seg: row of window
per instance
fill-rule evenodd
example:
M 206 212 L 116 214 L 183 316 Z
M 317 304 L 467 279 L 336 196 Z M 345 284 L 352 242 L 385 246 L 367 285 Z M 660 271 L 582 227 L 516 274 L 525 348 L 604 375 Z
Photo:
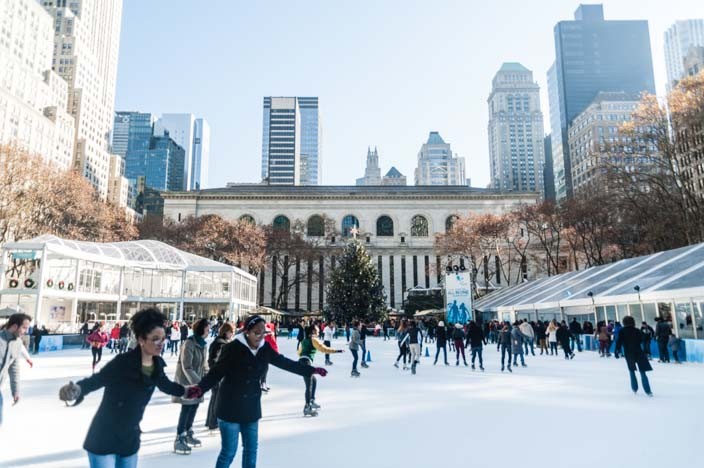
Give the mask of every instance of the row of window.
M 411 219 L 410 233 L 412 237 L 429 237 L 429 224 L 427 218 L 421 215 L 416 215 Z M 310 237 L 325 237 L 325 222 L 322 216 L 318 215 L 313 215 L 308 220 L 306 224 L 306 234 Z M 394 237 L 394 222 L 389 216 L 383 215 L 378 218 L 376 222 L 376 237 Z M 343 218 L 341 225 L 341 232 L 343 237 L 349 237 L 358 232 L 360 224 L 358 219 L 352 215 L 348 215 Z M 289 231 L 291 227 L 291 223 L 288 217 L 279 214 L 274 220 L 272 224 L 274 229 Z M 446 231 L 450 231 L 455 221 L 458 217 L 455 214 L 447 218 L 445 224 Z M 243 215 L 239 219 L 254 224 L 255 222 L 254 218 L 249 215 Z

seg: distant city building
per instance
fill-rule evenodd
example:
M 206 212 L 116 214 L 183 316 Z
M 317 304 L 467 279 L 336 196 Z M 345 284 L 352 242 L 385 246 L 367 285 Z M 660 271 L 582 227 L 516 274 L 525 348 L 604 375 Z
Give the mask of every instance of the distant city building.
M 491 188 L 503 191 L 531 191 L 544 192 L 544 140 L 543 115 L 540 109 L 540 88 L 533 78 L 533 72 L 518 63 L 504 63 L 496 74 L 492 82 L 492 90 L 488 100 L 489 121 L 488 125 L 489 147 L 491 166 Z
M 321 149 L 322 133 L 319 110 L 319 101 L 317 97 L 265 97 L 263 103 L 262 170 L 262 179 L 267 179 L 271 185 L 320 185 L 322 181 L 322 153 Z
M 407 178 L 395 167 L 391 167 L 391 168 L 382 179 L 381 185 L 388 186 L 403 186 L 407 185 Z
M 554 28 L 556 59 L 548 74 L 548 90 L 552 134 L 552 150 L 556 197 L 559 201 L 572 195 L 572 186 L 568 137 L 568 129 L 575 117 L 584 111 L 600 92 L 624 92 L 637 95 L 644 91 L 654 94 L 655 90 L 648 25 L 647 21 L 605 21 L 602 5 L 580 5 L 575 14 L 575 21 L 559 21 Z
M 111 165 L 110 140 L 114 119 L 114 108 L 123 0 L 99 0 L 87 1 L 45 0 L 40 3 L 50 15 L 54 33 L 53 62 L 52 69 L 62 77 L 68 85 L 67 111 L 75 118 L 74 155 L 74 166 L 96 189 L 101 199 L 108 199 L 110 187 L 121 187 L 123 184 L 111 184 Z M 121 195 L 110 195 L 110 199 L 122 199 Z M 38 3 L 25 1 L 24 5 Z
M 686 76 L 694 76 L 704 71 L 704 46 L 700 47 L 691 47 L 688 52 L 684 59 L 684 67 Z
M 206 121 L 189 113 L 168 113 L 163 115 L 155 122 L 153 136 L 164 136 L 166 132 L 185 152 L 185 158 L 182 177 L 185 184 L 186 190 L 199 190 L 208 186 L 208 172 L 210 145 L 210 127 Z
M 553 168 L 551 140 L 551 135 L 547 134 L 544 138 L 544 151 L 545 159 L 544 174 L 543 178 L 544 182 L 544 199 L 546 200 L 555 201 L 555 192 Z
M 15 144 L 31 153 L 41 155 L 45 161 L 65 170 L 73 167 L 75 120 L 68 112 L 68 85 L 52 68 L 52 58 L 54 46 L 54 26 L 52 18 L 37 1 L 15 0 L 1 0 L 0 5 L 0 24 L 3 30 L 0 39 L 0 144 Z
M 127 152 L 125 167 L 125 176 L 135 183 L 139 177 L 144 177 L 144 185 L 149 188 L 158 190 L 181 191 L 185 190 L 184 167 L 186 155 L 185 150 L 172 139 L 167 132 L 162 136 L 151 136 L 147 149 L 135 149 Z
M 377 148 L 375 147 L 373 151 L 369 148 L 368 149 L 365 172 L 365 176 L 356 180 L 356 186 L 373 185 L 381 185 L 381 171 L 379 165 L 379 161 Z
M 152 135 L 153 137 L 155 119 L 153 115 L 149 113 L 131 112 L 119 111 L 115 113 L 112 141 L 112 147 L 113 153 L 126 159 L 127 152 L 131 150 L 148 149 Z
M 418 155 L 418 163 L 415 173 L 415 185 L 465 185 L 465 162 L 463 157 L 453 157 L 451 146 L 442 139 L 438 132 L 431 131 L 427 142 L 423 144 Z
M 624 93 L 600 93 L 591 105 L 576 117 L 570 127 L 568 139 L 574 195 L 591 191 L 609 191 L 608 181 L 604 179 L 607 167 L 619 165 L 640 166 L 646 162 L 640 158 L 637 144 L 627 143 L 634 151 L 629 154 L 621 154 L 621 149 L 625 138 L 619 134 L 619 127 L 632 119 L 632 114 L 639 104 L 639 97 Z
M 674 84 L 682 78 L 687 75 L 687 70 L 684 64 L 684 60 L 688 53 L 691 47 L 704 47 L 704 19 L 691 19 L 676 21 L 664 34 L 664 45 L 667 76 L 667 89 L 670 90 Z

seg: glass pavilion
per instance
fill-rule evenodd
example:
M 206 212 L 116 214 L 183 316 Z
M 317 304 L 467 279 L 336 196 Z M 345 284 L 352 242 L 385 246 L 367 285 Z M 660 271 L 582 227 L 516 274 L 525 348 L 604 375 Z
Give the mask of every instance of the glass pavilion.
M 148 306 L 157 306 L 172 320 L 191 320 L 202 317 L 218 316 L 234 319 L 254 312 L 256 304 L 257 278 L 241 269 L 182 251 L 159 241 L 147 240 L 113 243 L 100 243 L 65 240 L 51 235 L 45 235 L 30 240 L 8 243 L 3 246 L 0 263 L 0 308 L 17 306 L 34 317 L 36 322 L 56 333 L 74 333 L 84 321 L 124 321 L 141 308 Z
M 541 320 L 560 319 L 571 320 L 574 316 L 580 321 L 588 320 L 595 324 L 601 321 L 620 320 L 627 315 L 633 316 L 639 325 L 644 320 L 653 327 L 655 317 L 660 316 L 671 322 L 675 333 L 682 339 L 704 339 L 704 243 L 672 250 L 660 252 L 651 255 L 627 259 L 613 263 L 557 275 L 526 283 L 498 291 L 478 301 L 475 305 L 476 312 L 485 319 L 513 320 L 518 319 Z

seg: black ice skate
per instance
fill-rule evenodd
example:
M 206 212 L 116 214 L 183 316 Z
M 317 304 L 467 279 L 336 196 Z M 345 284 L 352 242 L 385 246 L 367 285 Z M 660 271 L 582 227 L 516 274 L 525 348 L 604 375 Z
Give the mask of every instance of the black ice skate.
M 351 373 L 351 377 L 356 377 L 356 378 L 360 377 L 361 374 L 356 370 L 353 370 Z
M 186 440 L 186 435 L 185 433 L 177 436 L 177 437 L 174 443 L 174 453 L 185 455 L 189 455 L 191 452 L 191 448 L 187 445 Z
M 192 447 L 199 447 L 202 445 L 200 440 L 194 437 L 194 432 L 191 430 L 187 432 L 185 442 L 186 440 L 186 444 Z
M 317 410 L 313 409 L 310 405 L 306 405 L 303 411 L 304 417 L 311 416 L 309 417 L 314 417 L 318 416 L 318 414 Z
M 321 408 L 321 406 L 316 403 L 315 400 L 311 400 L 310 405 L 312 409 L 317 410 Z

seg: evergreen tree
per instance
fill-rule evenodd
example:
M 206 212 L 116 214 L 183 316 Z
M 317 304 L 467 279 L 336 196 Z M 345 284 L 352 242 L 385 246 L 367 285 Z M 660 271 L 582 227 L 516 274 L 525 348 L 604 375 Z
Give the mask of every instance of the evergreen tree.
M 381 280 L 374 266 L 371 258 L 364 247 L 360 242 L 353 240 L 346 246 L 342 256 L 332 272 L 327 288 L 327 295 L 328 309 L 325 314 L 328 320 L 333 320 L 341 324 L 357 319 L 378 321 L 384 318 L 386 310 L 386 304 Z

